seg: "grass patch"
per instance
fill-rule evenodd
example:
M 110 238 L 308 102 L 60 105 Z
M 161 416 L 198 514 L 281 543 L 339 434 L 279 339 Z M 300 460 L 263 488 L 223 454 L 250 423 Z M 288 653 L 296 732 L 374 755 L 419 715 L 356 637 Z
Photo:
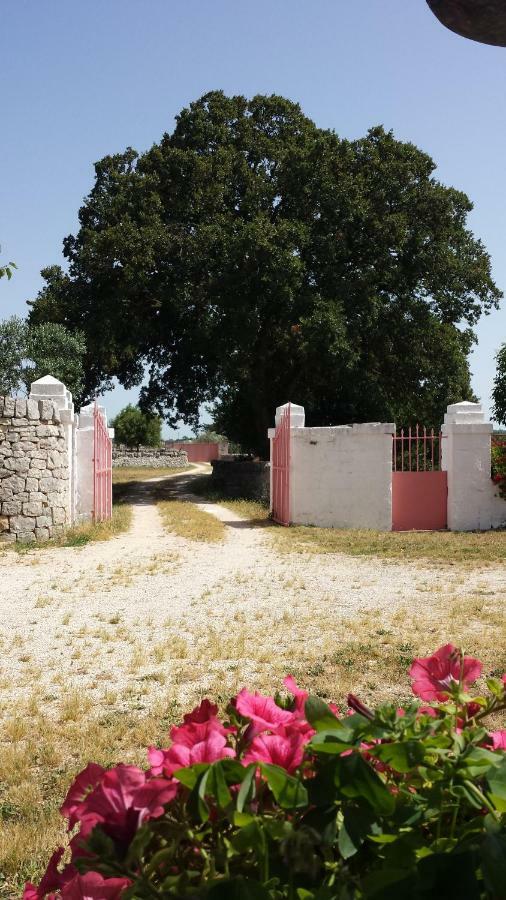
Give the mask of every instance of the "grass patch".
M 275 548 L 280 552 L 318 554 L 340 553 L 355 556 L 371 556 L 406 560 L 427 559 L 437 563 L 452 565 L 466 563 L 477 565 L 504 562 L 506 558 L 506 531 L 471 532 L 382 532 L 367 530 L 328 529 L 302 526 L 293 526 L 289 528 L 277 528 L 274 533 Z
M 186 466 L 184 467 L 163 467 L 159 468 L 153 467 L 120 467 L 112 469 L 112 478 L 113 484 L 123 484 L 131 482 L 136 482 L 148 480 L 152 478 L 164 477 L 189 472 L 192 466 Z
M 225 535 L 225 525 L 213 515 L 201 509 L 192 502 L 179 500 L 163 500 L 158 503 L 158 508 L 162 517 L 164 527 L 169 531 L 189 540 L 204 542 L 217 542 L 222 541 Z
M 252 524 L 262 526 L 270 525 L 276 527 L 269 517 L 269 507 L 267 502 L 253 500 L 233 498 L 227 494 L 220 491 L 213 485 L 211 476 L 204 475 L 195 479 L 191 488 L 193 493 L 206 499 L 211 502 L 224 506 L 243 518 L 249 519 Z
M 0 545 L 7 549 L 11 549 L 20 554 L 24 554 L 34 550 L 41 550 L 68 547 L 80 547 L 92 542 L 108 540 L 117 535 L 126 531 L 130 528 L 132 517 L 132 508 L 125 504 L 113 504 L 111 519 L 100 523 L 85 522 L 68 528 L 60 535 L 48 541 L 37 543 L 16 543 Z

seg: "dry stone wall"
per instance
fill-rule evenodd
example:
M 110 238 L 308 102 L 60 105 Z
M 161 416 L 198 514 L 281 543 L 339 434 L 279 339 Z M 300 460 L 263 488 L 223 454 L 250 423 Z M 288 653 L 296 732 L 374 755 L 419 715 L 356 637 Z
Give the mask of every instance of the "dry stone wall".
M 159 468 L 173 468 L 188 466 L 188 457 L 186 452 L 181 450 L 174 450 L 162 448 L 140 447 L 136 449 L 132 449 L 122 444 L 113 446 L 112 463 L 113 467 L 136 467 Z
M 51 400 L 17 399 L 0 396 L 0 542 L 47 540 L 62 531 L 67 522 L 68 514 L 69 468 L 64 426 L 61 422 L 60 411 Z

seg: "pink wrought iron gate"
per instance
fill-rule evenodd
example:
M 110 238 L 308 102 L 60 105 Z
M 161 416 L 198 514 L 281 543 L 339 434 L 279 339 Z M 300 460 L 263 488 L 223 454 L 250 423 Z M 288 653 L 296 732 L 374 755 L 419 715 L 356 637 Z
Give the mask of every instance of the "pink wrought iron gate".
M 111 518 L 112 514 L 112 443 L 103 417 L 96 402 L 94 412 L 94 453 L 93 457 L 94 467 L 94 487 L 93 522 L 100 522 Z
M 440 530 L 447 527 L 447 472 L 441 470 L 442 446 L 443 437 L 441 433 L 435 434 L 432 428 L 429 433 L 426 428 L 420 429 L 417 424 L 416 429 L 409 428 L 406 434 L 403 428 L 398 435 L 393 434 L 392 481 L 392 530 Z
M 276 427 L 272 450 L 272 515 L 275 522 L 286 526 L 290 525 L 290 430 L 291 408 L 289 403 L 283 413 L 280 423 Z

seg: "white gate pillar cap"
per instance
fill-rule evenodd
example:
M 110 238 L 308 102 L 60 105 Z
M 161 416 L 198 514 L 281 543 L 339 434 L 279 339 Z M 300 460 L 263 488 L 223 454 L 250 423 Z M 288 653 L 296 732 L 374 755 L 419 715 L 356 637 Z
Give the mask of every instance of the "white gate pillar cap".
M 444 416 L 444 424 L 456 424 L 460 425 L 475 424 L 479 424 L 484 423 L 484 415 L 481 403 L 475 403 L 467 401 L 448 405 L 447 410 Z
M 68 392 L 66 386 L 60 381 L 52 376 L 48 375 L 31 382 L 31 388 L 30 397 L 37 398 L 43 397 L 47 398 L 60 397 L 65 398 Z
M 290 423 L 291 427 L 304 427 L 305 423 L 305 412 L 304 407 L 293 403 L 287 403 L 276 408 L 275 423 L 277 427 L 280 424 L 282 416 L 286 409 L 290 406 Z

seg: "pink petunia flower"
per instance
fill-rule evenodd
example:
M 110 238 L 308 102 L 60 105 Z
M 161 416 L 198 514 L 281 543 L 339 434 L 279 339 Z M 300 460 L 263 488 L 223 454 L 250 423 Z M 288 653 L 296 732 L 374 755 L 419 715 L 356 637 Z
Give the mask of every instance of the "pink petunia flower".
M 305 710 L 305 703 L 309 696 L 308 692 L 299 688 L 293 676 L 289 675 L 284 678 L 283 683 L 287 690 L 292 694 L 295 699 L 295 708 L 297 712 L 304 714 Z
M 275 731 L 279 726 L 288 724 L 293 718 L 293 714 L 280 708 L 271 697 L 266 697 L 257 692 L 252 694 L 244 687 L 236 697 L 235 704 L 237 711 L 243 716 L 250 719 L 252 723 L 251 737 L 263 731 Z
M 506 750 L 506 730 L 501 730 L 494 732 L 490 733 L 489 736 L 492 740 L 492 746 L 494 750 Z
M 131 882 L 128 878 L 104 878 L 101 874 L 93 872 L 89 872 L 83 875 L 78 875 L 65 885 L 61 893 L 62 900 L 118 900 L 126 888 L 130 886 Z
M 85 769 L 78 775 L 70 787 L 64 801 L 59 810 L 62 816 L 69 819 L 68 831 L 72 829 L 78 820 L 76 813 L 88 794 L 95 788 L 105 773 L 105 769 L 101 766 L 90 762 Z
M 443 701 L 448 698 L 452 686 L 458 683 L 462 673 L 463 686 L 464 690 L 480 676 L 482 669 L 480 661 L 471 657 L 462 657 L 461 651 L 451 644 L 447 644 L 428 657 L 414 659 L 409 671 L 410 676 L 413 680 L 412 687 L 413 693 L 424 700 L 436 700 Z
M 169 777 L 180 768 L 184 768 L 199 763 L 211 763 L 223 758 L 235 756 L 235 751 L 231 748 L 226 746 L 226 737 L 213 730 L 203 741 L 199 741 L 189 746 L 183 743 L 173 744 L 169 749 L 159 750 L 150 747 L 148 756 L 151 767 L 151 773 L 155 775 L 163 773 Z
M 61 846 L 53 854 L 50 859 L 45 872 L 37 888 L 31 883 L 26 883 L 23 894 L 23 900 L 40 900 L 48 895 L 54 896 L 53 892 L 61 890 L 65 885 L 69 881 L 77 874 L 75 867 L 71 865 L 66 865 L 61 873 L 58 868 L 58 866 L 65 851 Z
M 278 734 L 264 734 L 256 736 L 242 759 L 244 766 L 254 762 L 264 762 L 279 766 L 292 774 L 300 765 L 303 759 L 305 741 L 302 735 L 294 733 L 285 736 Z

